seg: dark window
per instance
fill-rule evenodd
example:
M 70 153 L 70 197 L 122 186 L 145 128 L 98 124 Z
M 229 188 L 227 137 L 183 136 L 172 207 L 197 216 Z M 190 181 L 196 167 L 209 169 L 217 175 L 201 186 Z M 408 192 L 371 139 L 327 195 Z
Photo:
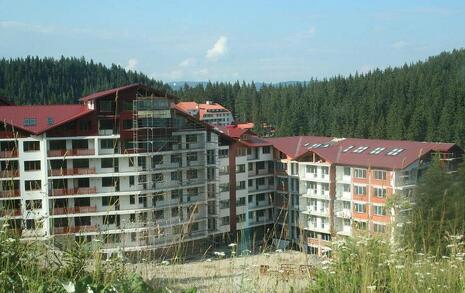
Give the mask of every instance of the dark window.
M 265 154 L 269 154 L 270 152 L 270 146 L 266 146 L 262 148 L 262 153 Z
M 101 168 L 113 168 L 113 158 L 102 158 L 101 161 Z
M 23 147 L 25 152 L 39 151 L 40 149 L 40 143 L 37 141 L 26 141 L 25 143 L 24 141 Z
M 25 183 L 25 190 L 27 191 L 40 190 L 41 188 L 41 180 L 26 180 Z
M 24 163 L 24 167 L 25 171 L 33 171 L 40 170 L 41 168 L 41 162 L 37 160 L 38 161 L 25 161 Z

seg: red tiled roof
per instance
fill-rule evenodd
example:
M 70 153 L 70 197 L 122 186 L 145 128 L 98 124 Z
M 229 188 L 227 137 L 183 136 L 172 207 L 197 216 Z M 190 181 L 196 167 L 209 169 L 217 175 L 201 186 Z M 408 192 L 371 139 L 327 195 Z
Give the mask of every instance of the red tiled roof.
M 135 84 L 131 84 L 119 87 L 106 90 L 90 94 L 90 95 L 81 98 L 80 100 L 85 102 L 86 101 L 92 100 L 116 94 L 118 92 L 127 90 L 132 89 L 137 89 L 142 88 L 148 91 L 154 92 L 155 93 L 160 96 L 164 96 L 168 97 L 172 99 L 176 99 L 178 98 L 174 96 L 162 91 L 154 89 L 139 83 L 133 83 Z
M 198 104 L 195 102 L 180 102 L 175 105 L 177 109 L 182 110 L 180 111 L 188 112 L 190 110 L 196 110 Z
M 273 138 L 267 139 L 276 148 L 287 155 L 291 159 L 295 159 L 310 151 L 314 152 L 329 162 L 342 165 L 383 168 L 390 169 L 402 169 L 408 166 L 424 155 L 432 151 L 448 151 L 456 145 L 452 143 L 441 143 L 423 142 L 392 140 L 366 139 L 349 138 L 345 139 L 336 139 L 329 137 L 319 137 L 297 136 L 295 137 Z M 396 155 L 386 155 L 394 149 L 404 149 Z M 368 147 L 363 152 L 359 153 L 353 151 L 359 147 Z M 385 148 L 377 154 L 369 154 L 377 148 Z M 312 147 L 313 144 L 328 144 L 328 146 L 322 147 Z M 351 146 L 352 148 L 346 152 L 342 152 Z
M 249 147 L 255 147 L 266 146 L 270 146 L 273 145 L 269 142 L 259 137 L 254 135 L 250 135 L 247 140 L 240 140 L 241 143 Z
M 240 139 L 242 135 L 248 132 L 248 129 L 241 129 L 234 125 L 229 125 L 227 126 L 215 126 L 219 131 L 232 138 L 236 139 Z
M 240 123 L 236 125 L 238 126 L 237 127 L 244 129 L 252 129 L 254 127 L 254 123 Z
M 1 121 L 14 127 L 34 134 L 40 134 L 65 123 L 83 116 L 93 111 L 92 109 L 88 109 L 87 106 L 81 105 L 72 104 L 68 105 L 42 105 L 20 106 L 0 106 L 0 117 Z M 32 126 L 25 126 L 24 123 L 27 118 L 36 119 L 36 125 Z M 54 122 L 49 126 L 49 120 Z
M 330 142 L 334 138 L 330 137 L 308 136 L 292 136 L 290 137 L 282 137 L 264 138 L 269 142 L 277 149 L 288 156 L 289 158 L 293 159 L 299 157 L 308 151 L 304 145 L 307 144 L 311 145 L 318 143 L 322 144 Z

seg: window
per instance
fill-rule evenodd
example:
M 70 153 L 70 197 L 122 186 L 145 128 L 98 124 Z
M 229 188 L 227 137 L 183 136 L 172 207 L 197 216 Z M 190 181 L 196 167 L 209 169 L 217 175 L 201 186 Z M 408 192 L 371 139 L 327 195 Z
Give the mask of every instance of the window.
M 102 158 L 101 161 L 101 168 L 113 168 L 113 158 Z
M 386 174 L 387 172 L 383 170 L 376 170 L 375 169 L 374 174 L 375 179 L 380 180 L 386 180 Z
M 42 200 L 38 199 L 40 200 L 26 200 L 26 210 L 30 210 L 41 209 L 42 207 Z
M 135 195 L 130 195 L 130 205 L 134 205 L 135 203 Z
M 178 217 L 179 215 L 179 207 L 175 207 L 171 208 L 171 217 Z
M 23 144 L 23 146 L 24 152 L 28 152 L 39 151 L 40 149 L 40 142 L 38 141 L 25 141 Z
M 101 149 L 113 149 L 116 144 L 116 141 L 112 139 L 103 139 L 101 140 L 100 141 Z
M 222 225 L 229 225 L 229 216 L 225 216 L 227 217 L 222 217 L 221 220 Z
M 393 149 L 386 154 L 390 156 L 395 156 L 401 153 L 404 149 L 399 148 L 395 148 Z
M 156 173 L 158 174 L 153 174 L 152 177 L 152 181 L 155 182 L 163 182 L 164 178 L 162 173 Z
M 197 179 L 198 177 L 198 173 L 196 169 L 190 169 L 192 170 L 187 170 L 186 173 L 186 178 L 189 179 Z
M 365 204 L 355 203 L 354 204 L 354 211 L 358 213 L 366 213 L 366 206 Z
M 236 189 L 238 190 L 242 190 L 246 188 L 246 181 L 240 181 L 238 185 L 237 183 Z
M 197 143 L 197 135 L 186 135 L 186 143 Z
M 26 180 L 25 183 L 25 190 L 28 191 L 41 190 L 41 180 Z
M 384 206 L 379 206 L 375 205 L 374 208 L 374 214 L 376 215 L 385 216 L 386 214 L 386 210 Z
M 236 173 L 244 173 L 245 171 L 245 164 L 239 164 L 241 165 L 236 165 Z
M 135 223 L 136 221 L 136 215 L 134 214 L 130 214 L 130 221 L 131 223 Z
M 179 172 L 178 171 L 174 171 L 172 172 L 171 173 L 171 181 L 175 181 L 179 180 L 180 176 L 181 177 Z
M 385 225 L 379 224 L 375 224 L 377 223 L 373 224 L 373 231 L 379 233 L 384 233 L 385 231 Z
M 191 162 L 192 161 L 196 161 L 198 160 L 198 156 L 197 153 L 193 152 L 192 153 L 188 153 L 187 156 L 187 161 Z
M 182 196 L 182 190 L 172 190 L 171 193 L 171 199 L 177 200 L 178 199 Z
M 132 129 L 133 122 L 131 122 L 133 121 L 129 119 L 125 119 L 124 121 L 123 119 L 123 129 Z
M 357 147 L 354 151 L 353 149 L 353 153 L 361 153 L 367 149 L 369 147 L 363 146 L 359 147 Z
M 30 126 L 36 126 L 37 124 L 37 119 L 35 118 L 25 118 L 23 124 L 25 124 L 23 125 L 27 127 Z
M 307 173 L 311 173 L 316 174 L 317 172 L 317 168 L 314 166 L 306 166 L 306 171 Z
M 229 183 L 223 183 L 219 184 L 220 193 L 221 192 L 228 192 L 229 190 Z
M 381 198 L 385 198 L 386 196 L 386 189 L 384 188 L 374 188 L 374 192 L 376 197 Z
M 343 201 L 343 208 L 345 209 L 349 209 L 349 211 L 351 207 L 351 203 L 348 201 Z
M 158 211 L 154 211 L 154 217 L 156 220 L 163 219 L 164 219 L 164 210 L 156 210 Z
M 360 169 L 356 168 L 358 169 L 354 169 L 354 176 L 355 178 L 359 178 L 363 179 L 367 178 L 367 170 L 365 169 Z
M 152 158 L 152 167 L 155 167 L 155 165 L 159 165 L 163 164 L 163 156 L 161 155 L 154 155 Z
M 111 187 L 115 186 L 113 177 L 103 177 L 102 180 L 102 187 Z
M 181 156 L 178 154 L 174 154 L 170 156 L 170 162 L 173 163 L 179 163 L 183 160 L 181 160 Z
M 354 227 L 360 230 L 367 230 L 368 226 L 367 222 L 355 221 L 354 222 Z
M 356 185 L 354 187 L 354 191 L 355 195 L 366 195 L 366 186 L 362 186 Z
M 245 206 L 246 202 L 246 198 L 244 197 L 242 197 L 238 199 L 236 203 L 236 206 Z
M 354 146 L 349 146 L 342 151 L 345 153 L 352 149 Z
M 129 184 L 130 186 L 134 186 L 135 184 L 135 177 L 133 176 L 129 176 Z
M 227 158 L 228 156 L 228 151 L 229 153 L 228 149 L 220 149 L 219 152 L 219 157 L 222 158 Z
M 329 191 L 329 183 L 325 183 L 321 184 L 321 187 L 323 191 Z
M 268 154 L 272 151 L 271 150 L 270 146 L 264 146 L 262 149 L 262 153 L 264 154 Z
M 322 174 L 324 175 L 328 175 L 329 173 L 329 168 L 327 167 L 322 167 L 321 170 L 322 170 Z
M 382 152 L 385 148 L 383 147 L 378 147 L 374 149 L 369 153 L 372 154 L 378 154 Z
M 221 200 L 219 203 L 220 209 L 228 209 L 230 205 L 230 201 L 228 200 Z
M 41 163 L 38 159 L 37 161 L 25 161 L 24 163 L 24 167 L 25 171 L 33 171 L 40 170 L 41 168 Z
M 116 205 L 119 201 L 119 197 L 117 196 L 111 196 L 107 197 L 102 197 L 102 206 L 111 206 Z
M 351 185 L 349 184 L 344 184 L 343 187 L 344 192 L 350 192 L 351 190 Z
M 351 171 L 350 167 L 344 167 L 344 176 L 351 176 Z
M 101 100 L 99 103 L 100 108 L 100 112 L 112 112 L 112 101 L 110 100 Z

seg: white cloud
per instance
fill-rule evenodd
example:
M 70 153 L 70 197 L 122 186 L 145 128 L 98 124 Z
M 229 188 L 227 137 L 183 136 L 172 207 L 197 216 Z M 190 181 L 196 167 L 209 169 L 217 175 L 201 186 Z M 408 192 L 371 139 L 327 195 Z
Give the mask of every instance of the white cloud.
M 188 58 L 182 61 L 177 65 L 180 67 L 189 67 L 195 65 L 196 61 L 196 59 L 194 58 Z
M 209 71 L 207 68 L 202 68 L 202 69 L 195 71 L 194 74 L 198 76 L 204 76 L 208 75 Z
M 403 41 L 396 41 L 398 42 L 394 42 L 391 46 L 392 48 L 397 49 L 401 49 L 407 46 L 408 44 L 407 42 Z
M 227 45 L 227 37 L 225 36 L 221 36 L 215 43 L 212 48 L 208 49 L 206 54 L 206 58 L 212 60 L 216 60 L 220 57 L 226 54 L 228 50 Z
M 128 71 L 135 71 L 137 68 L 138 63 L 139 63 L 137 59 L 135 58 L 130 58 L 128 61 L 128 63 L 125 68 Z

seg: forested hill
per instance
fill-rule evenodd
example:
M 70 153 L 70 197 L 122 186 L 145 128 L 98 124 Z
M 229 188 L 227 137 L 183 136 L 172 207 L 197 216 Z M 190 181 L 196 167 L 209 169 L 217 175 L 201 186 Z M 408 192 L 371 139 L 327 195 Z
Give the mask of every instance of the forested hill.
M 10 59 L 0 59 L 0 96 L 5 96 L 9 97 L 17 104 L 37 104 L 60 103 L 75 103 L 78 98 L 93 92 L 136 82 L 140 82 L 155 88 L 170 88 L 161 82 L 149 78 L 143 74 L 132 72 L 128 72 L 119 66 L 113 65 L 109 68 L 99 63 L 95 63 L 92 61 L 87 61 L 83 58 L 67 58 L 63 57 L 59 59 L 31 57 L 26 58 Z
M 204 87 L 185 88 L 177 94 L 187 101 L 193 97 L 214 100 L 234 109 L 240 120 L 253 120 L 258 126 L 263 122 L 271 123 L 277 130 L 276 135 L 312 134 L 345 137 L 362 137 L 456 142 L 465 147 L 465 50 L 462 49 L 432 57 L 425 61 L 400 67 L 374 71 L 367 74 L 344 77 L 340 76 L 319 81 L 313 80 L 306 83 L 275 87 L 263 85 L 258 92 L 252 84 L 208 84 Z
M 465 147 L 465 50 L 454 50 L 411 65 L 383 70 L 376 70 L 367 74 L 345 77 L 339 76 L 329 79 L 277 85 L 262 85 L 258 91 L 253 83 L 214 83 L 200 84 L 194 87 L 186 86 L 174 93 L 183 99 L 200 101 L 211 100 L 221 103 L 234 111 L 240 121 L 252 120 L 257 126 L 256 132 L 262 133 L 261 124 L 265 122 L 277 128 L 276 135 L 312 134 L 345 137 L 365 137 L 456 142 Z M 50 59 L 26 58 L 27 59 L 0 60 L 0 95 L 11 97 L 17 104 L 52 103 L 74 103 L 77 97 L 99 90 L 136 82 L 141 82 L 156 88 L 168 88 L 162 82 L 153 80 L 140 73 L 127 72 L 121 67 L 115 65 L 110 68 L 83 59 L 73 58 Z

